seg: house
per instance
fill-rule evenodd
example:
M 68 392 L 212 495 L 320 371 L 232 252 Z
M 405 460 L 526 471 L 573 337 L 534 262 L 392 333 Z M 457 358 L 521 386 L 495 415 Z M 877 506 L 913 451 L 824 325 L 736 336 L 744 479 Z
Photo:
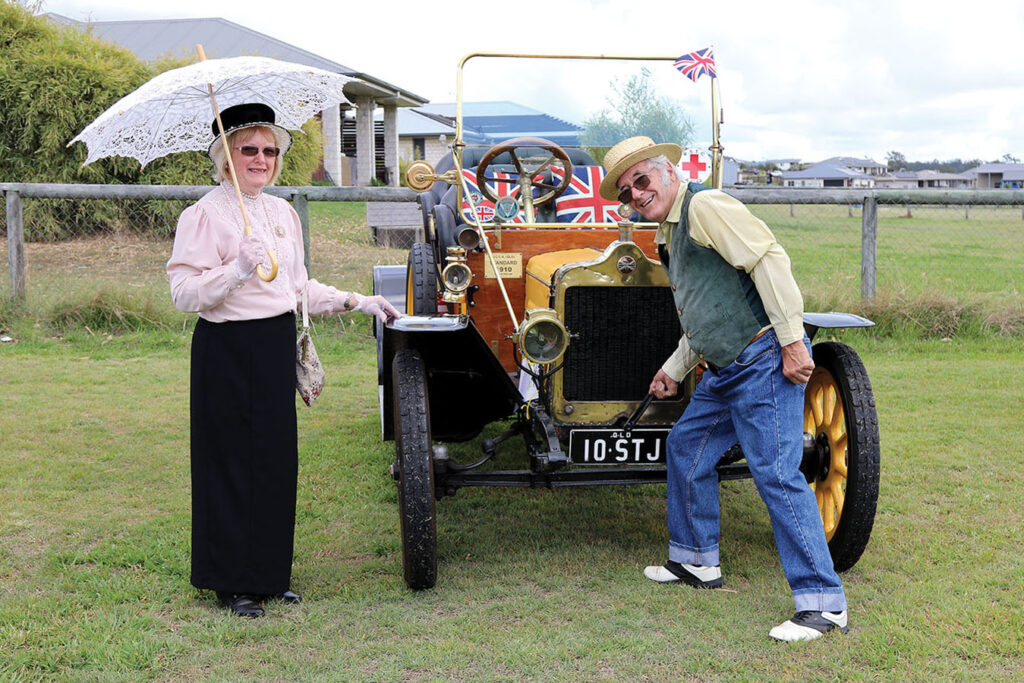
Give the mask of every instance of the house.
M 1024 170 L 1010 170 L 1003 173 L 1001 187 L 1005 189 L 1024 189 Z
M 450 146 L 455 139 L 456 123 L 454 118 L 440 114 L 434 114 L 415 108 L 399 109 L 397 122 L 399 143 L 399 156 L 403 161 L 424 160 L 435 166 L 440 159 L 451 151 Z M 472 129 L 463 128 L 463 140 L 468 144 L 490 145 L 483 135 Z
M 734 186 L 738 184 L 738 180 L 741 163 L 732 157 L 723 156 L 722 165 L 722 182 L 723 186 Z
M 833 157 L 819 162 L 819 164 L 824 164 L 836 167 L 846 168 L 861 174 L 876 177 L 887 174 L 887 166 L 870 159 L 864 159 L 852 157 L 841 157 Z
M 919 186 L 918 173 L 914 171 L 907 171 L 904 169 L 887 175 L 881 176 L 875 179 L 875 186 L 880 189 L 917 189 Z
M 770 159 L 765 161 L 764 165 L 769 168 L 774 168 L 784 172 L 790 170 L 799 165 L 800 160 L 795 158 L 789 158 L 787 159 Z
M 526 106 L 507 101 L 487 101 L 483 102 L 462 102 L 463 125 L 469 130 L 483 136 L 488 144 L 495 144 L 519 137 L 541 137 L 564 147 L 575 147 L 579 145 L 579 134 L 583 131 L 582 127 Z M 418 107 L 419 111 L 447 116 L 454 119 L 456 103 L 438 103 Z
M 141 60 L 151 62 L 168 56 L 189 58 L 195 54 L 195 46 L 200 43 L 209 58 L 257 55 L 308 65 L 360 79 L 346 86 L 345 93 L 357 108 L 343 104 L 323 111 L 322 122 L 325 135 L 324 168 L 335 184 L 369 185 L 374 177 L 384 179 L 388 185 L 399 185 L 399 151 L 397 118 L 399 109 L 425 105 L 427 100 L 402 88 L 222 18 L 82 22 L 48 12 L 45 16 L 53 23 L 74 28 L 129 49 Z M 375 127 L 373 114 L 380 107 L 382 122 Z M 347 162 L 352 156 L 355 160 L 354 169 Z
M 1024 164 L 1018 163 L 985 163 L 966 172 L 976 176 L 975 187 L 981 189 L 999 188 L 1014 189 L 1024 189 Z
M 863 171 L 864 165 L 859 169 L 838 165 L 828 162 L 820 162 L 804 170 L 783 172 L 777 175 L 781 178 L 784 187 L 861 188 L 869 188 L 874 187 L 875 181 L 874 175 Z
M 942 189 L 969 189 L 975 180 L 969 175 L 954 173 L 947 173 L 926 169 L 917 172 L 919 188 Z
M 737 171 L 736 185 L 765 185 L 769 184 L 770 174 L 762 168 L 750 165 L 740 165 Z
M 462 102 L 463 128 L 463 141 L 471 145 L 491 146 L 518 137 L 541 137 L 564 147 L 575 147 L 579 145 L 579 135 L 584 128 L 535 109 L 509 101 Z M 407 161 L 422 158 L 432 164 L 449 152 L 448 146 L 455 135 L 456 103 L 439 103 L 422 106 L 402 112 L 398 120 L 400 156 Z
M 910 171 L 902 170 L 875 179 L 875 186 L 881 189 L 968 189 L 974 184 L 974 178 L 969 174 L 946 173 L 927 169 L 919 171 Z

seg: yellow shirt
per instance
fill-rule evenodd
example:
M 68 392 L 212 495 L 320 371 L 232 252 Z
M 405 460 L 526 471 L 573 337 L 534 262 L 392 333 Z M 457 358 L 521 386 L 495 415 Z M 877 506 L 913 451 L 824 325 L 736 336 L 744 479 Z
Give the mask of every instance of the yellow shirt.
M 718 190 L 707 190 L 694 195 L 687 210 L 690 236 L 697 244 L 714 250 L 733 266 L 748 273 L 756 286 L 765 310 L 782 346 L 802 340 L 804 334 L 802 296 L 792 274 L 790 259 L 767 225 L 755 216 L 738 200 Z M 661 368 L 669 377 L 678 382 L 697 364 L 698 360 L 683 334 L 676 350 Z M 655 243 L 671 245 L 671 230 L 678 224 L 687 184 L 681 182 L 672 209 L 656 233 Z

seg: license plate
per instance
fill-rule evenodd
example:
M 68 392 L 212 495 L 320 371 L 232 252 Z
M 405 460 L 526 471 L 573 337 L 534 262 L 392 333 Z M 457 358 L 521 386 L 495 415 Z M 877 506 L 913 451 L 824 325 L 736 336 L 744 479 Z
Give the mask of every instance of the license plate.
M 570 460 L 575 464 L 598 464 L 613 465 L 636 464 L 652 464 L 665 462 L 665 442 L 669 429 L 640 428 L 631 430 L 612 429 L 575 430 L 570 433 L 569 446 Z

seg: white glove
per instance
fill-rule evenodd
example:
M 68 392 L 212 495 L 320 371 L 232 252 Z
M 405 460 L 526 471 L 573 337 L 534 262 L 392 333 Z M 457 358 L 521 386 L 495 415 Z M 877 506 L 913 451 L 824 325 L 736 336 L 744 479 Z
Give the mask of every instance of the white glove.
M 250 277 L 256 267 L 264 261 L 267 255 L 266 249 L 261 241 L 255 235 L 247 235 L 240 241 L 237 256 L 234 262 L 234 270 L 236 277 L 240 280 L 244 280 Z
M 361 295 L 353 293 L 353 296 L 357 299 L 357 303 L 353 309 L 367 314 L 375 316 L 385 323 L 403 317 L 383 296 L 377 295 L 365 297 Z

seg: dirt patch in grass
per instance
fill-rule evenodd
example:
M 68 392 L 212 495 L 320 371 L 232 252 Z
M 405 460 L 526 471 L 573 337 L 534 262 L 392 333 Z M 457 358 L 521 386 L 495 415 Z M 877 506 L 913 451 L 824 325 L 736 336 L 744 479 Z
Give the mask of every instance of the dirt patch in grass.
M 44 272 L 51 271 L 93 272 L 100 275 L 114 271 L 123 275 L 152 275 L 154 263 L 163 266 L 170 254 L 172 245 L 171 240 L 157 240 L 122 234 L 83 238 L 53 243 L 29 243 L 25 245 L 26 262 L 32 269 Z

